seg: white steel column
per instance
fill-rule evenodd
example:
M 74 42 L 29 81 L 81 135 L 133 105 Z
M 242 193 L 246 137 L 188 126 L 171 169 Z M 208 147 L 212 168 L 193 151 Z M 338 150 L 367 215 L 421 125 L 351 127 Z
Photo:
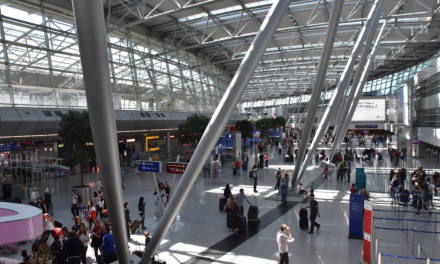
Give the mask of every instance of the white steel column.
M 310 107 L 305 122 L 301 137 L 303 144 L 301 143 L 298 151 L 297 160 L 302 161 L 307 147 L 307 142 L 309 139 L 313 127 L 317 109 L 319 105 L 320 95 L 323 89 L 330 58 L 334 43 L 344 2 L 344 0 L 336 0 L 333 2 L 333 6 L 327 29 L 324 44 L 321 55 L 320 62 L 318 66 L 317 74 L 309 104 L 313 107 Z M 298 178 L 301 162 L 295 162 L 291 183 L 293 189 Z M 312 154 L 312 151 L 308 152 Z
M 313 153 L 317 148 L 320 141 L 325 132 L 332 117 L 337 109 L 338 105 L 334 102 L 340 102 L 341 98 L 343 95 L 346 89 L 351 76 L 351 72 L 358 57 L 362 49 L 362 45 L 369 34 L 374 36 L 374 21 L 378 20 L 380 16 L 380 12 L 383 0 L 376 0 L 369 14 L 366 24 L 362 29 L 358 41 L 355 45 L 353 52 L 342 74 L 341 79 L 337 86 L 321 121 L 320 125 L 319 125 L 314 139 L 310 147 L 310 149 L 306 158 L 302 164 L 301 168 L 297 182 L 299 181 L 306 169 L 313 155 Z M 372 43 L 366 43 L 366 48 L 370 46 L 368 45 Z M 333 156 L 329 156 L 330 161 Z
M 128 241 L 126 231 L 126 223 L 124 214 L 122 189 L 121 189 L 120 166 L 117 142 L 117 134 L 115 116 L 112 93 L 112 86 L 110 80 L 110 74 L 108 52 L 106 40 L 106 32 L 103 7 L 103 2 L 99 0 L 92 1 L 88 0 L 73 0 L 72 3 L 82 67 L 88 107 L 93 138 L 95 149 L 99 162 L 103 183 L 105 193 L 110 194 L 106 196 L 106 202 L 108 209 L 117 254 L 120 263 L 129 263 Z
M 201 170 L 204 165 L 203 161 L 207 160 L 210 153 L 236 107 L 257 66 L 267 47 L 277 29 L 280 22 L 285 15 L 291 0 L 279 0 L 274 2 L 253 42 L 245 56 L 242 62 L 211 119 L 201 139 L 181 180 L 174 193 L 174 199 L 171 199 L 166 211 L 158 224 L 140 263 L 149 263 L 151 258 L 155 253 L 160 244 L 185 200 Z
M 341 127 L 341 130 L 344 131 L 346 130 L 353 116 L 358 102 L 362 94 L 362 90 L 368 78 L 370 72 L 373 65 L 374 59 L 377 53 L 380 43 L 382 40 L 385 31 L 386 25 L 386 20 L 384 20 L 384 23 L 378 36 L 375 43 L 368 60 L 365 65 L 367 66 L 364 70 L 360 79 L 361 80 L 356 87 L 351 88 L 355 90 L 355 94 L 353 102 L 351 104 L 350 110 L 344 122 Z

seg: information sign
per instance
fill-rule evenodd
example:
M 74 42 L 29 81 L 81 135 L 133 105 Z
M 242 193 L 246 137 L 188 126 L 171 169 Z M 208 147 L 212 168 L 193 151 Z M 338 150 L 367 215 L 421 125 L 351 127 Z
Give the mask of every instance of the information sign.
M 7 144 L 5 145 L 0 145 L 0 152 L 10 151 L 14 151 L 15 147 L 16 146 L 12 145 Z
M 160 161 L 145 161 L 139 160 L 138 163 L 138 171 L 143 172 L 153 172 L 158 173 L 162 172 L 162 168 L 161 163 Z
M 363 236 L 363 220 L 364 200 L 363 195 L 359 194 L 350 194 L 350 200 L 349 223 L 349 234 L 348 238 L 351 239 L 358 239 L 362 240 Z
M 166 173 L 177 174 L 183 174 L 185 171 L 188 165 L 188 163 L 169 162 L 168 162 L 166 164 Z
M 371 263 L 372 242 L 371 244 L 372 237 L 372 228 L 373 212 L 372 203 L 369 201 L 364 201 L 364 220 L 363 241 L 363 261 L 368 264 L 372 264 Z

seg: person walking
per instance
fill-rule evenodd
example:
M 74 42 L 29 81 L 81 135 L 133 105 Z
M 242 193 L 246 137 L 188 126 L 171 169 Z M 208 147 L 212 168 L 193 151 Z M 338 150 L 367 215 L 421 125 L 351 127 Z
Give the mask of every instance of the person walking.
M 284 176 L 284 177 L 281 181 L 281 191 L 282 195 L 281 202 L 285 202 L 286 200 L 286 196 L 288 184 L 288 177 L 289 175 L 287 169 Z
M 97 202 L 97 206 L 96 209 L 99 214 L 101 221 L 103 217 L 104 206 L 105 208 L 105 202 L 102 197 L 102 195 L 99 195 L 98 198 Z
M 362 194 L 364 196 L 364 200 L 370 200 L 370 197 L 368 191 L 366 189 L 366 185 L 364 185 L 366 184 L 362 185 L 362 188 L 359 192 L 359 194 Z
M 264 168 L 264 155 L 262 153 L 258 156 L 259 158 L 259 168 Z
M 138 204 L 138 205 L 139 214 L 141 218 L 141 223 L 142 229 L 146 229 L 145 225 L 144 227 L 145 213 L 145 207 L 146 201 L 144 201 L 144 197 L 140 197 Z
M 71 196 L 71 211 L 73 215 L 73 219 L 77 216 L 79 216 L 78 206 L 79 204 L 78 200 L 78 196 L 77 196 L 75 191 L 73 190 L 72 189 Z
M 314 233 L 314 228 L 316 225 L 318 232 L 319 230 L 321 225 L 316 222 L 315 221 L 315 220 L 317 216 L 320 217 L 320 215 L 318 203 L 314 198 L 314 194 L 310 194 L 310 204 L 303 209 L 310 208 L 310 217 L 311 227 L 309 232 L 307 233 L 310 234 Z
M 344 164 L 343 165 L 342 161 L 338 163 L 337 168 L 337 182 L 340 182 L 338 181 L 342 182 L 343 180 Z
M 268 167 L 268 164 L 270 157 L 266 151 L 264 158 L 265 160 L 265 166 Z
M 277 232 L 277 242 L 279 250 L 280 261 L 278 262 L 281 264 L 289 264 L 288 247 L 287 243 L 289 242 L 293 242 L 294 238 L 293 240 L 290 230 L 290 229 L 286 224 L 282 224 L 280 229 L 281 230 Z M 283 233 L 285 233 L 288 232 L 289 236 L 287 236 Z
M 224 190 L 224 197 L 227 199 L 229 199 L 231 192 L 229 184 L 226 184 L 226 186 Z
M 102 252 L 103 256 L 103 260 L 104 264 L 108 264 L 113 262 L 117 259 L 115 251 L 115 248 L 114 241 L 110 226 L 105 226 L 104 231 L 105 234 L 103 238 L 103 243 L 101 247 Z
M 76 235 L 78 239 L 82 242 L 84 247 L 83 246 L 80 260 L 81 259 L 82 264 L 87 264 L 87 252 L 89 240 L 89 235 L 88 233 L 85 225 L 81 225 Z
M 11 199 L 12 195 L 12 185 L 6 180 L 4 180 L 4 182 L 2 186 L 3 192 L 3 200 Z
M 234 164 L 234 168 L 235 166 L 237 170 L 237 175 L 240 175 L 241 163 L 239 159 L 237 158 Z
M 238 207 L 236 203 L 235 198 L 232 196 L 230 199 L 228 206 L 228 211 L 227 209 L 228 214 L 227 219 L 227 223 L 228 227 L 232 229 L 232 232 L 236 233 L 238 230 Z
M 247 171 L 248 162 L 249 160 L 247 154 L 245 154 L 243 158 L 243 171 Z
M 38 191 L 36 187 L 34 187 L 32 192 L 31 195 L 31 199 L 35 205 L 38 201 L 39 196 L 40 198 Z
M 253 173 L 254 187 L 254 193 L 255 193 L 259 192 L 256 190 L 257 186 L 258 173 L 257 173 L 258 171 L 259 170 L 255 168 Z
M 162 195 L 164 190 L 163 187 L 163 183 L 160 182 L 159 179 L 156 179 L 157 185 L 159 189 L 159 190 L 156 189 L 154 193 L 155 193 L 156 196 L 157 194 L 157 198 L 155 203 L 157 206 L 157 204 L 159 200 L 159 196 L 163 203 Z
M 124 209 L 126 225 L 127 238 L 130 239 L 130 232 L 129 227 L 131 223 L 130 216 L 130 212 L 128 208 L 128 202 L 125 202 L 124 205 Z
M 121 182 L 123 190 L 124 188 L 124 182 L 126 182 L 125 177 L 125 173 L 124 168 L 122 165 L 120 168 L 121 178 Z
M 281 173 L 281 168 L 279 167 L 277 171 L 275 173 L 276 181 L 275 190 L 279 190 L 280 188 L 280 184 L 282 176 Z
M 99 255 L 98 252 L 99 247 L 103 244 L 102 243 L 101 231 L 103 231 L 103 226 L 100 220 L 97 220 L 94 225 L 94 226 L 91 230 L 90 234 L 91 238 L 91 247 L 93 248 L 95 255 L 95 259 L 97 259 Z
M 205 163 L 204 168 L 203 166 L 204 178 L 206 178 L 206 176 L 208 173 L 209 177 L 211 177 L 210 170 L 210 165 L 209 158 Z
M 166 197 L 166 199 L 165 206 L 169 201 L 171 192 L 171 188 L 166 180 L 165 182 L 164 180 L 164 189 Z
M 351 163 L 348 161 L 346 161 L 345 164 L 346 173 L 347 177 L 347 182 L 350 182 L 351 166 Z
M 70 236 L 64 243 L 62 249 L 63 254 L 66 258 L 67 260 L 67 264 L 80 264 L 81 261 L 81 257 L 84 251 L 84 246 L 81 240 L 79 240 L 76 236 L 76 231 L 71 231 Z
M 237 194 L 235 198 L 236 198 L 236 202 L 239 210 L 240 211 L 240 215 L 243 216 L 244 211 L 244 207 L 243 204 L 245 199 L 249 204 L 251 207 L 252 205 L 244 193 L 244 189 L 241 188 L 239 194 Z
M 282 143 L 279 143 L 277 149 L 278 147 L 279 155 L 283 154 L 282 153 L 282 150 L 283 148 L 281 144 Z
M 47 188 L 46 187 L 45 192 L 43 196 L 44 196 L 44 201 L 46 205 L 48 212 L 51 215 L 53 215 L 53 206 L 51 198 L 51 195 L 49 191 L 49 188 Z

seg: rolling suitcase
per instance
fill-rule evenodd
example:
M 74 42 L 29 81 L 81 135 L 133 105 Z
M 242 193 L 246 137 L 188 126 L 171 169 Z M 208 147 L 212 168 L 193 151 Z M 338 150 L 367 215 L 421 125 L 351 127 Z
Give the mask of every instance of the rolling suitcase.
M 140 221 L 139 220 L 135 220 L 130 226 L 130 233 L 133 234 L 135 233 L 138 228 L 140 224 Z
M 223 211 L 224 209 L 224 207 L 226 203 L 227 199 L 225 197 L 221 197 L 219 200 L 219 211 Z
M 238 229 L 241 231 L 246 231 L 247 229 L 247 221 L 245 216 L 240 215 L 238 220 L 239 224 L 238 225 Z
M 233 175 L 237 175 L 237 168 L 235 167 L 233 167 Z
M 248 212 L 248 223 L 249 227 L 259 227 L 257 226 L 261 223 L 258 216 L 259 212 L 258 207 L 254 206 L 250 206 Z
M 289 155 L 285 155 L 284 161 L 287 162 L 289 162 Z
M 308 213 L 306 209 L 302 208 L 299 212 L 299 226 L 301 230 L 308 230 Z

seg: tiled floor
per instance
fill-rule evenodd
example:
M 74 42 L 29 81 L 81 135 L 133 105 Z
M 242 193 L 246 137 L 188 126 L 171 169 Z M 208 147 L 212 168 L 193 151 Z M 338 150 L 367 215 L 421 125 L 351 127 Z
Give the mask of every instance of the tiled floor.
M 273 189 L 275 182 L 274 171 L 280 165 L 286 166 L 277 153 L 270 161 L 270 168 L 261 170 L 256 195 L 252 191 L 252 182 L 244 172 L 241 176 L 233 176 L 230 162 L 225 164 L 222 169 L 222 175 L 228 183 L 233 185 L 232 193 L 236 193 L 243 187 L 251 202 L 259 207 L 261 219 L 265 221 L 258 229 L 250 230 L 246 233 L 233 234 L 226 226 L 226 214 L 218 211 L 218 200 L 223 194 L 224 185 L 209 185 L 207 177 L 198 179 L 159 249 L 160 257 L 170 264 L 183 263 L 278 263 L 278 250 L 275 237 L 280 225 L 284 223 L 291 227 L 294 242 L 289 244 L 290 259 L 291 263 L 336 263 L 358 263 L 362 261 L 362 240 L 348 240 L 349 210 L 348 200 L 350 183 L 336 183 L 334 177 L 316 188 L 315 194 L 320 207 L 321 215 L 317 220 L 322 225 L 321 230 L 312 235 L 298 228 L 298 211 L 304 204 L 291 203 L 285 204 L 267 198 L 275 193 Z M 124 201 L 128 201 L 132 220 L 138 218 L 137 203 L 140 196 L 144 196 L 147 202 L 146 211 L 146 230 L 153 234 L 157 224 L 154 212 L 159 208 L 155 204 L 156 198 L 153 194 L 154 190 L 152 175 L 143 174 L 137 175 L 126 172 L 127 180 L 124 191 Z M 54 218 L 69 227 L 73 221 L 69 206 L 69 187 L 79 183 L 79 175 L 72 176 L 70 186 L 68 178 L 47 180 L 47 186 L 51 188 L 54 204 Z M 376 232 L 379 240 L 379 251 L 383 253 L 411 256 L 411 243 L 405 243 L 406 234 L 399 231 L 380 230 Z M 365 165 L 367 173 L 368 190 L 373 191 L 385 191 L 384 180 L 390 168 L 389 161 L 384 153 L 384 162 Z M 440 252 L 436 251 L 439 245 L 439 238 L 433 234 L 417 233 L 415 237 L 416 244 L 420 241 L 425 252 L 430 258 L 440 258 Z M 373 200 L 377 209 L 393 210 L 385 194 L 375 193 Z M 435 223 L 410 222 L 409 227 L 419 230 L 434 231 Z M 375 226 L 401 228 L 401 222 L 387 220 L 375 220 Z M 92 186 L 93 191 L 97 190 L 96 184 L 100 174 L 86 173 L 86 183 Z M 435 214 L 417 216 L 412 213 L 405 213 L 403 218 L 425 220 L 435 220 Z M 144 244 L 143 236 L 140 232 L 132 236 L 133 240 L 130 244 L 131 249 L 137 249 L 136 243 Z M 375 217 L 388 218 L 397 218 L 393 212 L 375 212 Z M 384 259 L 383 263 L 417 263 L 414 261 Z M 173 175 L 161 174 L 157 177 L 162 181 L 172 182 Z M 320 173 L 314 168 L 307 171 L 307 177 L 315 177 Z M 93 252 L 89 248 L 88 263 L 93 263 L 94 259 Z M 354 182 L 354 169 L 360 162 L 354 162 L 351 182 Z M 39 192 L 43 194 L 44 186 L 38 181 Z M 18 248 L 30 248 L 32 243 L 28 242 Z M 3 252 L 4 257 L 20 257 Z M 404 210 L 413 211 L 413 208 L 405 207 Z M 249 206 L 245 203 L 245 213 Z M 311 168 L 315 165 L 312 161 Z

